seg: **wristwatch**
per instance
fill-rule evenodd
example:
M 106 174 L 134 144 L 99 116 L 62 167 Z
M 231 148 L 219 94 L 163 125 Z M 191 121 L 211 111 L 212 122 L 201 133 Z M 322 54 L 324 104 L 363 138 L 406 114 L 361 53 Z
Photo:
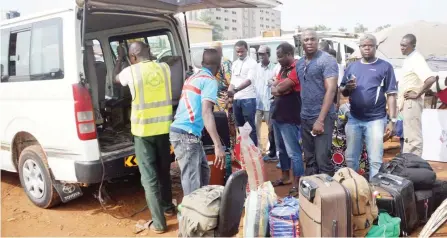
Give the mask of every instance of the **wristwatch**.
M 235 92 L 238 92 L 239 90 L 236 86 L 234 89 Z
M 396 123 L 397 122 L 397 118 L 391 118 L 391 120 L 390 118 L 391 122 Z

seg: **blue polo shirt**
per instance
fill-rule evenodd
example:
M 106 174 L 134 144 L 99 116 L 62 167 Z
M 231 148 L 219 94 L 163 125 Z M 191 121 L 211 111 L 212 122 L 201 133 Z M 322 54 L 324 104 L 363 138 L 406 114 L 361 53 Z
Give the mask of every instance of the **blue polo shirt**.
M 397 93 L 397 89 L 396 80 L 393 68 L 391 64 L 381 59 L 377 59 L 374 63 L 362 63 L 360 60 L 353 63 L 346 69 L 345 74 L 341 83 L 341 86 L 345 86 L 349 78 L 354 75 L 356 78 L 357 87 L 351 93 L 349 99 L 351 107 L 350 111 L 352 116 L 358 120 L 367 121 L 372 121 L 386 117 L 386 103 L 387 105 L 385 94 L 392 94 Z
M 296 68 L 301 87 L 301 97 L 302 103 L 301 114 L 301 118 L 305 120 L 310 120 L 315 119 L 319 116 L 323 103 L 326 90 L 324 86 L 324 81 L 329 78 L 333 77 L 338 78 L 338 65 L 335 58 L 327 53 L 320 50 L 315 53 L 315 54 L 311 61 L 306 64 L 305 57 L 300 58 L 297 63 Z M 333 103 L 327 115 L 335 114 L 335 108 Z

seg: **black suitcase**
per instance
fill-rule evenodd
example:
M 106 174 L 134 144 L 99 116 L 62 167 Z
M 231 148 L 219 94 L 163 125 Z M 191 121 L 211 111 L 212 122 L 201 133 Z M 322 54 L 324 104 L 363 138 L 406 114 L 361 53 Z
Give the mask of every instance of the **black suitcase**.
M 420 224 L 425 224 L 429 219 L 434 211 L 433 207 L 434 203 L 433 191 L 431 190 L 417 190 L 416 192 L 415 190 L 416 207 Z
M 215 118 L 216 128 L 221 141 L 226 148 L 226 149 L 230 149 L 230 136 L 227 115 L 225 111 L 216 111 L 214 112 L 213 113 Z M 204 146 L 210 146 L 214 145 L 214 144 L 209 134 L 206 129 L 205 127 L 202 132 L 202 142 Z
M 436 180 L 433 186 L 433 203 L 433 210 L 436 210 L 440 205 L 447 197 L 447 181 L 440 180 Z
M 371 185 L 373 185 L 373 189 L 379 192 L 379 196 L 376 196 L 377 205 L 380 210 L 384 210 L 392 216 L 401 218 L 401 236 L 409 236 L 418 224 L 418 218 L 413 183 L 406 179 L 390 174 L 385 174 L 379 173 L 372 178 Z

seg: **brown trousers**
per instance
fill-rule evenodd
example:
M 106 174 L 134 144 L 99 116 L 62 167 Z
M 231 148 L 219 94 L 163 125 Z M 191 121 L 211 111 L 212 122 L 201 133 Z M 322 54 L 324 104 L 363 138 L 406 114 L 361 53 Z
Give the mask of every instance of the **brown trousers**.
M 422 125 L 421 119 L 422 117 L 422 112 L 424 107 L 424 103 L 423 99 L 419 98 L 415 100 L 405 100 L 402 111 L 403 121 L 404 145 L 403 149 L 403 153 L 412 153 L 421 157 L 422 153 L 423 144 Z

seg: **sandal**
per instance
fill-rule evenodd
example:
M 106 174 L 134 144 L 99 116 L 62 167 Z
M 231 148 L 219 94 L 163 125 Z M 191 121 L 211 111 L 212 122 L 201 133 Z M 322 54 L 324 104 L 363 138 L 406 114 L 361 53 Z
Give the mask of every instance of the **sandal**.
M 300 196 L 299 195 L 298 189 L 296 187 L 292 187 L 289 191 L 289 196 L 296 197 Z
M 136 227 L 136 234 L 142 231 L 147 229 L 157 234 L 161 234 L 166 232 L 166 230 L 160 230 L 156 229 L 153 225 L 153 220 L 148 220 L 150 221 L 146 222 L 142 220 L 141 220 L 137 222 Z
M 292 183 L 291 181 L 284 182 L 282 179 L 279 179 L 273 182 L 272 183 L 273 187 L 283 186 L 288 185 Z

